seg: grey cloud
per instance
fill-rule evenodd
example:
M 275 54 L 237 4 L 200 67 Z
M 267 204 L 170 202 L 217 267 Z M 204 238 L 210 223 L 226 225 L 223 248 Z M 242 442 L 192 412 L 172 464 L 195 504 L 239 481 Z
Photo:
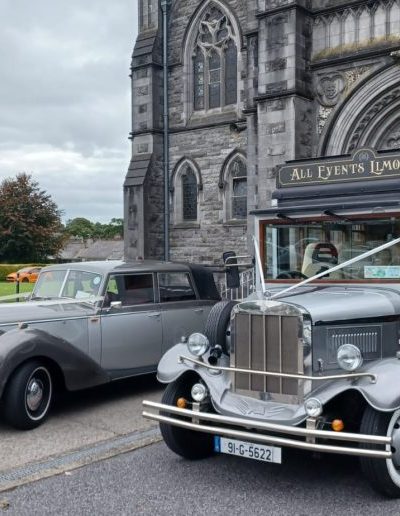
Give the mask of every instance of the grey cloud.
M 136 32 L 137 18 L 137 0 L 119 0 L 115 3 L 108 0 L 71 0 L 64 2 L 41 0 L 30 2 L 23 0 L 2 0 L 0 7 L 2 30 L 0 34 L 1 57 L 0 78 L 0 180 L 22 170 L 34 173 L 41 186 L 50 192 L 68 217 L 83 216 L 99 220 L 105 216 L 101 206 L 107 205 L 111 217 L 122 215 L 122 183 L 129 159 L 130 102 L 129 65 Z M 59 184 L 62 174 L 64 187 Z M 118 208 L 119 213 L 110 213 Z

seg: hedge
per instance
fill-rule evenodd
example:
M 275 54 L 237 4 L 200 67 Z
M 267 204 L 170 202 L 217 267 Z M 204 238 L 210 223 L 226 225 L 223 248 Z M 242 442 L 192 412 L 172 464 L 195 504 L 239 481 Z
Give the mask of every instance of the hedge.
M 6 276 L 11 273 L 19 270 L 26 267 L 41 266 L 43 266 L 43 264 L 0 264 L 0 281 L 6 281 Z

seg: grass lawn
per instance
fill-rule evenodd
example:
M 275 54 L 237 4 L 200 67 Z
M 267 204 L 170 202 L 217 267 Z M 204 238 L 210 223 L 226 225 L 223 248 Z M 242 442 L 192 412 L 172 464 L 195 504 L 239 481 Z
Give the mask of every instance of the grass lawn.
M 16 293 L 16 283 L 12 282 L 8 282 L 2 281 L 4 282 L 0 282 L 0 296 L 10 295 Z M 33 283 L 20 283 L 20 292 L 22 293 L 27 292 L 31 292 L 32 291 L 35 284 Z

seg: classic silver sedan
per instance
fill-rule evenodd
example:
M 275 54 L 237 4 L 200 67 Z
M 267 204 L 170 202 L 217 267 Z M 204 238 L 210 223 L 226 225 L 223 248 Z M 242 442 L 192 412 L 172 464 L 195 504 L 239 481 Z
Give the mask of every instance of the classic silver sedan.
M 77 390 L 136 375 L 155 372 L 160 358 L 171 347 L 178 342 L 183 341 L 192 333 L 203 329 L 210 309 L 220 298 L 211 272 L 204 267 L 187 264 L 142 261 L 131 263 L 108 261 L 55 265 L 42 269 L 32 294 L 26 302 L 10 302 L 9 298 L 0 300 L 0 330 L 0 396 L 3 416 L 10 425 L 20 429 L 31 429 L 43 423 L 49 413 L 55 389 L 63 387 L 69 390 Z

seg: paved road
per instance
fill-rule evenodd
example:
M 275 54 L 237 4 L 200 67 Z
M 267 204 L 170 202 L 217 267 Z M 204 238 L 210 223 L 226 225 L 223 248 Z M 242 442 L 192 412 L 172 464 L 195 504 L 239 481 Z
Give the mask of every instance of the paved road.
M 75 514 L 84 515 L 190 515 L 220 514 L 248 516 L 262 514 L 301 516 L 328 514 L 333 515 L 398 515 L 400 511 L 400 501 L 384 499 L 373 493 L 360 476 L 357 461 L 353 459 L 325 456 L 324 460 L 310 460 L 310 456 L 300 452 L 284 452 L 284 465 L 272 465 L 232 457 L 222 456 L 198 462 L 188 462 L 177 457 L 168 450 L 163 443 L 158 443 L 107 460 L 95 463 L 75 471 L 28 485 L 0 494 L 0 505 L 7 516 L 28 516 L 55 514 L 59 516 Z
M 47 422 L 35 430 L 23 432 L 7 427 L 0 420 L 0 474 L 13 468 L 19 467 L 85 447 L 107 440 L 111 440 L 135 431 L 145 430 L 156 425 L 151 422 L 144 420 L 141 416 L 141 401 L 145 398 L 159 400 L 163 389 L 158 383 L 154 375 L 117 382 L 89 390 L 66 394 L 58 400 Z

